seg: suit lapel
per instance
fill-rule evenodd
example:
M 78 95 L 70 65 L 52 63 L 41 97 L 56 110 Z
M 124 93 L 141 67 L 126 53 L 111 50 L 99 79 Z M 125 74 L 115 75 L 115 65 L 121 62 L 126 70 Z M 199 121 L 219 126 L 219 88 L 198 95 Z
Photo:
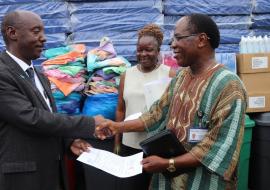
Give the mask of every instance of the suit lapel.
M 48 106 L 43 97 L 39 91 L 37 87 L 33 86 L 32 82 L 31 84 L 31 78 L 30 80 L 28 76 L 17 63 L 5 52 L 4 53 L 3 51 L 2 56 L 6 63 L 8 63 L 7 66 L 9 66 L 12 70 L 13 73 L 16 74 L 22 78 L 22 80 L 26 81 L 27 85 L 28 85 L 30 90 L 34 91 L 34 92 L 39 99 L 42 104 L 46 110 L 50 111 L 50 108 L 49 110 Z M 44 88 L 44 84 L 42 82 L 42 84 Z
M 7 63 L 6 65 L 12 69 L 13 73 L 15 73 L 21 77 L 19 78 L 22 78 L 29 82 L 30 84 L 31 82 L 31 81 L 28 76 L 16 62 L 5 52 L 3 52 L 1 57 L 2 57 L 4 62 Z

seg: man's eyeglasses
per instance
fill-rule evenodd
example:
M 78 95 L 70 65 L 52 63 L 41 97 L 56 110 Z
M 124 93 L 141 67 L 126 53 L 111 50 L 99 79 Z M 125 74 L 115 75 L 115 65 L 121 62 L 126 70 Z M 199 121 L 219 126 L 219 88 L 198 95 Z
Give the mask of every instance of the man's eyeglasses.
M 193 36 L 197 36 L 199 34 L 191 34 L 189 35 L 174 35 L 172 39 L 172 41 L 175 40 L 175 41 L 179 41 L 186 38 Z
M 189 37 L 196 36 L 202 34 L 206 34 L 204 33 L 199 33 L 197 34 L 183 35 L 175 35 L 173 36 L 169 45 L 171 45 L 172 42 L 175 41 L 179 42 L 181 40 Z M 207 39 L 209 40 L 210 39 L 207 35 Z

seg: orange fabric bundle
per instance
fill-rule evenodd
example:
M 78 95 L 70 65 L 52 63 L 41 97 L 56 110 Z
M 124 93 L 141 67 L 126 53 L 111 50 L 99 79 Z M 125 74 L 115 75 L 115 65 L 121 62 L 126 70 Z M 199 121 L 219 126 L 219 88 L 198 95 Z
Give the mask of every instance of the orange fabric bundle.
M 72 51 L 63 55 L 60 55 L 54 58 L 55 59 L 50 59 L 42 63 L 44 65 L 55 65 L 55 64 L 59 65 L 63 65 L 68 63 L 71 62 L 75 61 L 78 58 L 83 58 L 86 56 L 82 53 L 77 51 Z

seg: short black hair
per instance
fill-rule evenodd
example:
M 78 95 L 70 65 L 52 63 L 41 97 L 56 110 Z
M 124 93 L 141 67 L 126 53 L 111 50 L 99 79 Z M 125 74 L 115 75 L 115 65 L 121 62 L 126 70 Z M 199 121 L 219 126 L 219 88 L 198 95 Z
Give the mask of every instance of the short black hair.
M 1 24 L 1 33 L 3 37 L 4 42 L 5 42 L 7 46 L 8 44 L 8 38 L 6 34 L 6 31 L 7 27 L 12 26 L 16 26 L 18 23 L 18 13 L 19 15 L 18 11 L 13 11 L 15 12 L 10 12 L 5 15 Z
M 195 13 L 193 14 L 187 16 L 187 17 L 189 21 L 190 29 L 188 30 L 192 30 L 189 32 L 196 33 L 207 33 L 205 34 L 209 37 L 209 41 L 212 48 L 215 49 L 219 46 L 220 40 L 220 33 L 217 25 L 212 19 L 212 18 L 207 15 L 203 14 Z

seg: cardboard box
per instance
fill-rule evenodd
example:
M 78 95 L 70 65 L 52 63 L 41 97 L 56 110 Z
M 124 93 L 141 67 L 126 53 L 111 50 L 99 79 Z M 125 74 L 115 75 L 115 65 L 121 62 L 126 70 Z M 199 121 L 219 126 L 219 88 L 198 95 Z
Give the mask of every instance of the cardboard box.
M 270 92 L 270 72 L 268 73 L 254 73 L 242 74 L 238 74 L 238 75 L 245 85 L 246 88 L 248 92 Z
M 266 72 L 270 72 L 270 53 L 258 53 L 254 54 L 238 54 L 237 57 L 237 73 L 243 74 L 244 73 L 257 73 Z
M 270 111 L 270 92 L 260 93 L 249 93 L 248 91 L 247 96 L 247 108 L 246 112 L 248 113 L 259 112 L 266 112 Z
M 247 92 L 247 104 L 248 102 L 247 109 L 247 113 L 256 112 L 265 112 L 270 111 L 270 72 L 268 73 L 257 73 L 239 74 L 239 76 L 243 82 L 246 88 Z

